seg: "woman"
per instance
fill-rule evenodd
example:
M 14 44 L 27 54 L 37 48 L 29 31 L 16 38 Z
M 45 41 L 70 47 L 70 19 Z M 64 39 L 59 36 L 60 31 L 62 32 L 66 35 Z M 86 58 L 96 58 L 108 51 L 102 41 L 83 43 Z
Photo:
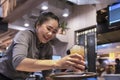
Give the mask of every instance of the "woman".
M 52 48 L 50 42 L 50 40 L 54 39 L 58 30 L 59 26 L 59 21 L 58 17 L 51 12 L 43 12 L 45 13 L 41 13 L 38 19 L 35 24 L 35 28 L 34 26 L 33 29 L 29 29 L 24 31 L 20 31 L 15 37 L 12 42 L 12 43 L 6 52 L 6 55 L 1 58 L 0 61 L 0 79 L 3 80 L 13 80 L 17 79 L 24 80 L 28 77 L 31 72 L 34 72 L 43 71 L 43 75 L 44 77 L 48 76 L 50 71 L 47 71 L 54 68 L 59 69 L 64 69 L 70 67 L 68 66 L 72 66 L 73 69 L 78 70 L 84 70 L 84 61 L 82 56 L 77 54 L 74 54 L 66 56 L 59 60 L 51 60 L 53 53 Z

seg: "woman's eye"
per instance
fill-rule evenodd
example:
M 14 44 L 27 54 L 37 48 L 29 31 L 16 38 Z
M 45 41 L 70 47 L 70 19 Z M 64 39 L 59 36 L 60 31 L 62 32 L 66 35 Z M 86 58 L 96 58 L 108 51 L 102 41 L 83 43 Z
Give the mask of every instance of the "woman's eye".
M 47 28 L 50 32 L 51 29 L 48 27 Z
M 56 30 L 52 30 L 50 27 L 46 27 L 48 28 L 46 29 L 54 34 L 58 33 L 57 32 Z
M 53 31 L 54 34 L 58 33 L 56 32 L 58 31 Z

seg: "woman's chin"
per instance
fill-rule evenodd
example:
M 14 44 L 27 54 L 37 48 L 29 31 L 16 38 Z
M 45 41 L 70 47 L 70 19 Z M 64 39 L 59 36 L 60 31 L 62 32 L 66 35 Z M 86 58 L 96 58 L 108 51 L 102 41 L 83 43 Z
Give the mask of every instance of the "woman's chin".
M 43 43 L 46 43 L 50 40 L 42 40 L 44 41 L 40 41 Z

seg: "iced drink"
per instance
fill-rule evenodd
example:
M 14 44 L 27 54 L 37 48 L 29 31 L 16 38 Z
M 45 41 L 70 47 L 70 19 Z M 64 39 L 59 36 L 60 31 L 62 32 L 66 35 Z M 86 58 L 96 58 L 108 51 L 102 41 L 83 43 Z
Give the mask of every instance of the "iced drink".
M 84 47 L 79 45 L 74 45 L 70 50 L 70 54 L 78 53 L 79 54 L 83 56 L 84 56 Z

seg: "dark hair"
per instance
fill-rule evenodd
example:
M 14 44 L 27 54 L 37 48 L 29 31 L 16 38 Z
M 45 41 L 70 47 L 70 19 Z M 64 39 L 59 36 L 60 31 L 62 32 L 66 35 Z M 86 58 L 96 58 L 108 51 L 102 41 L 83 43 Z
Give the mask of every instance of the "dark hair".
M 117 63 L 119 63 L 120 62 L 119 58 L 116 58 L 115 61 Z
M 50 12 L 42 12 L 35 23 L 35 28 L 37 25 L 41 25 L 46 21 L 50 19 L 54 19 L 58 21 L 58 25 L 59 23 L 59 19 L 54 13 Z

